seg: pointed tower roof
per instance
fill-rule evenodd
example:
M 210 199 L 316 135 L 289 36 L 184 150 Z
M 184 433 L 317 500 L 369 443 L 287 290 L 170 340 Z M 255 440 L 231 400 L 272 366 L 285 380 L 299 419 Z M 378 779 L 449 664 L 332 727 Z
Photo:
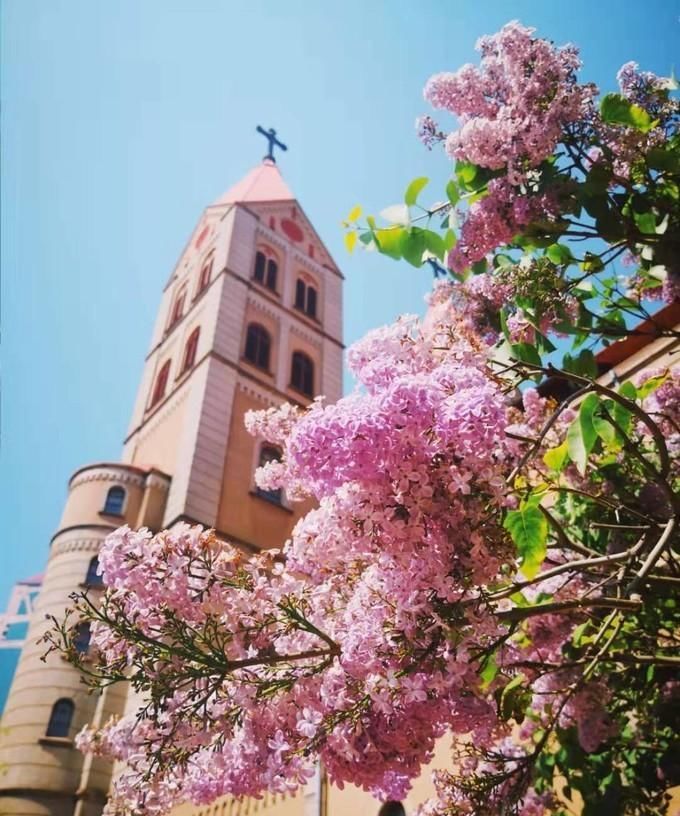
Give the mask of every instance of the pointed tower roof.
M 286 184 L 275 162 L 270 159 L 265 159 L 262 163 L 254 168 L 242 179 L 219 198 L 212 206 L 221 206 L 227 204 L 284 201 L 294 201 L 295 197 Z

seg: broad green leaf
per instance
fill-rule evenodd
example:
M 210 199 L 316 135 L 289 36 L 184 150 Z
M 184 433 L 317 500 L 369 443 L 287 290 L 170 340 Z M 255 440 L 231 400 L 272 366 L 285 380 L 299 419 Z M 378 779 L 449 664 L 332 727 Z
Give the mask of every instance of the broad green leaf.
M 651 211 L 641 213 L 634 212 L 634 220 L 641 233 L 646 234 L 656 234 L 656 215 Z
M 680 172 L 680 156 L 677 151 L 660 147 L 656 147 L 651 149 L 647 155 L 647 163 L 650 168 L 674 173 Z
M 487 263 L 486 258 L 484 258 L 471 264 L 471 270 L 474 275 L 482 274 L 487 271 L 488 264 Z
M 638 106 L 628 100 L 620 94 L 610 93 L 604 96 L 600 104 L 600 109 L 601 115 L 604 121 L 611 124 L 621 124 L 633 127 L 646 133 L 654 125 L 648 113 Z
M 593 422 L 593 415 L 599 404 L 599 398 L 597 394 L 590 394 L 585 397 L 580 406 L 579 414 L 572 422 L 567 432 L 567 443 L 569 455 L 581 475 L 585 474 L 588 457 L 598 438 Z
M 608 449 L 615 450 L 619 450 L 621 446 L 621 442 L 614 426 L 607 418 L 596 411 L 593 415 L 592 419 L 593 425 L 598 436 L 603 442 Z M 604 406 L 609 413 L 609 405 Z M 600 464 L 602 467 L 602 460 Z
M 597 364 L 593 352 L 588 349 L 583 349 L 575 359 L 570 354 L 566 353 L 563 359 L 563 367 L 565 370 L 578 375 L 593 378 L 597 377 Z
M 543 458 L 544 463 L 552 470 L 560 473 L 569 459 L 568 446 L 566 440 L 558 446 L 547 450 Z
M 508 530 L 517 549 L 520 559 L 520 570 L 529 579 L 536 576 L 545 558 L 547 549 L 548 523 L 539 507 L 522 503 L 518 510 L 508 511 L 503 526 Z
M 439 234 L 431 230 L 425 230 L 424 232 L 426 249 L 438 258 L 443 259 L 446 252 L 444 240 Z
M 631 428 L 633 415 L 626 407 L 617 402 L 613 401 L 611 410 L 613 418 L 617 425 L 625 435 L 629 434 Z M 633 383 L 629 381 L 622 384 L 618 390 L 620 395 L 634 402 L 637 397 L 637 390 Z
M 569 264 L 573 261 L 573 257 L 571 251 L 567 246 L 556 243 L 547 248 L 546 254 L 553 263 L 557 265 Z
M 446 192 L 448 199 L 452 206 L 455 206 L 458 202 L 460 198 L 460 194 L 457 186 L 454 180 L 452 178 L 447 184 L 446 188 Z
M 405 193 L 404 201 L 407 206 L 411 206 L 416 204 L 418 196 L 424 187 L 428 184 L 429 180 L 427 177 L 420 177 L 413 180 L 409 185 Z
M 367 247 L 373 244 L 374 239 L 372 231 L 368 231 L 360 234 L 358 239 Z
M 476 176 L 477 176 L 478 168 L 475 164 L 464 161 L 456 161 L 455 171 L 456 175 L 460 182 L 466 187 L 473 182 Z
M 421 266 L 423 262 L 423 253 L 426 248 L 426 238 L 423 230 L 418 228 L 413 228 L 410 230 L 404 230 L 401 243 L 401 252 L 404 258 L 412 265 L 417 268 Z
M 345 233 L 344 238 L 345 245 L 349 253 L 352 253 L 356 245 L 357 239 L 357 235 L 356 231 L 352 230 Z
M 512 356 L 519 361 L 528 363 L 539 366 L 542 364 L 540 356 L 535 346 L 525 342 L 511 344 L 511 348 Z
M 375 231 L 375 236 L 379 251 L 384 254 L 398 260 L 402 257 L 401 245 L 403 236 L 405 232 L 404 228 L 392 227 L 393 228 L 380 229 Z
M 404 204 L 395 204 L 386 208 L 380 212 L 381 217 L 392 224 L 397 224 L 407 226 L 410 224 L 410 216 L 408 207 Z
M 590 626 L 590 621 L 586 621 L 583 623 L 578 625 L 574 630 L 572 634 L 572 644 L 576 647 L 582 646 L 583 637 L 585 632 Z
M 352 209 L 347 217 L 347 221 L 351 223 L 356 222 L 360 217 L 362 213 L 362 208 L 359 204 Z

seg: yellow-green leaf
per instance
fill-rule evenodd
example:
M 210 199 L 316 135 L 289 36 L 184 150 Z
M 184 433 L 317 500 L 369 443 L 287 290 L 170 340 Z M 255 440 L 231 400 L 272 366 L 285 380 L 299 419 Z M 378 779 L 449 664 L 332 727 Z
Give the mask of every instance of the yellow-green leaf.
M 349 253 L 352 253 L 355 247 L 357 240 L 357 233 L 353 230 L 345 233 L 344 238 L 345 245 Z
M 406 191 L 404 200 L 407 206 L 411 206 L 415 204 L 419 194 L 429 181 L 428 177 L 420 177 L 413 180 L 409 185 Z
M 544 454 L 543 460 L 547 467 L 554 471 L 559 472 L 563 469 L 569 458 L 568 447 L 566 440 L 558 446 L 550 449 Z
M 351 223 L 356 222 L 360 217 L 362 213 L 362 208 L 360 205 L 356 205 L 350 212 L 346 220 Z

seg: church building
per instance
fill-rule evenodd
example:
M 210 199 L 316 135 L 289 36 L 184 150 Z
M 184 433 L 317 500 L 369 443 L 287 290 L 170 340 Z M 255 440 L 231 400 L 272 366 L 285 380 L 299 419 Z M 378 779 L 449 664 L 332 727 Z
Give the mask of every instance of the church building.
M 334 402 L 342 393 L 342 274 L 284 180 L 274 159 L 275 131 L 262 131 L 269 141 L 269 155 L 232 188 L 204 210 L 164 289 L 120 461 L 86 464 L 71 476 L 62 517 L 52 538 L 42 585 L 32 607 L 29 626 L 5 707 L 0 734 L 0 812 L 6 816 L 98 816 L 106 800 L 112 773 L 111 762 L 84 756 L 74 747 L 74 737 L 86 723 L 100 724 L 125 711 L 127 688 L 115 685 L 100 695 L 89 695 L 76 670 L 57 654 L 41 661 L 45 646 L 37 643 L 48 625 L 46 614 L 62 617 L 71 593 L 85 587 L 101 593 L 101 578 L 97 573 L 98 553 L 105 536 L 123 524 L 157 531 L 184 522 L 214 528 L 219 536 L 248 552 L 282 545 L 295 523 L 312 505 L 289 503 L 283 491 L 260 490 L 253 481 L 256 467 L 281 455 L 277 449 L 252 438 L 244 428 L 244 412 L 290 401 L 304 406 L 321 393 Z M 78 632 L 78 648 L 88 649 L 89 630 Z

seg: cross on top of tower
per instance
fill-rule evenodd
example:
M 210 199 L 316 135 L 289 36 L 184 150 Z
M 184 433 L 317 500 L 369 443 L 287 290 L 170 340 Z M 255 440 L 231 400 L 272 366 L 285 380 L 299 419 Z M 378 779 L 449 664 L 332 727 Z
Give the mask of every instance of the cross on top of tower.
M 287 151 L 287 146 L 277 139 L 276 133 L 275 129 L 271 128 L 267 130 L 258 125 L 256 129 L 258 133 L 262 134 L 268 141 L 268 152 L 264 159 L 265 160 L 269 160 L 275 163 L 276 161 L 273 153 L 275 145 L 284 151 Z

